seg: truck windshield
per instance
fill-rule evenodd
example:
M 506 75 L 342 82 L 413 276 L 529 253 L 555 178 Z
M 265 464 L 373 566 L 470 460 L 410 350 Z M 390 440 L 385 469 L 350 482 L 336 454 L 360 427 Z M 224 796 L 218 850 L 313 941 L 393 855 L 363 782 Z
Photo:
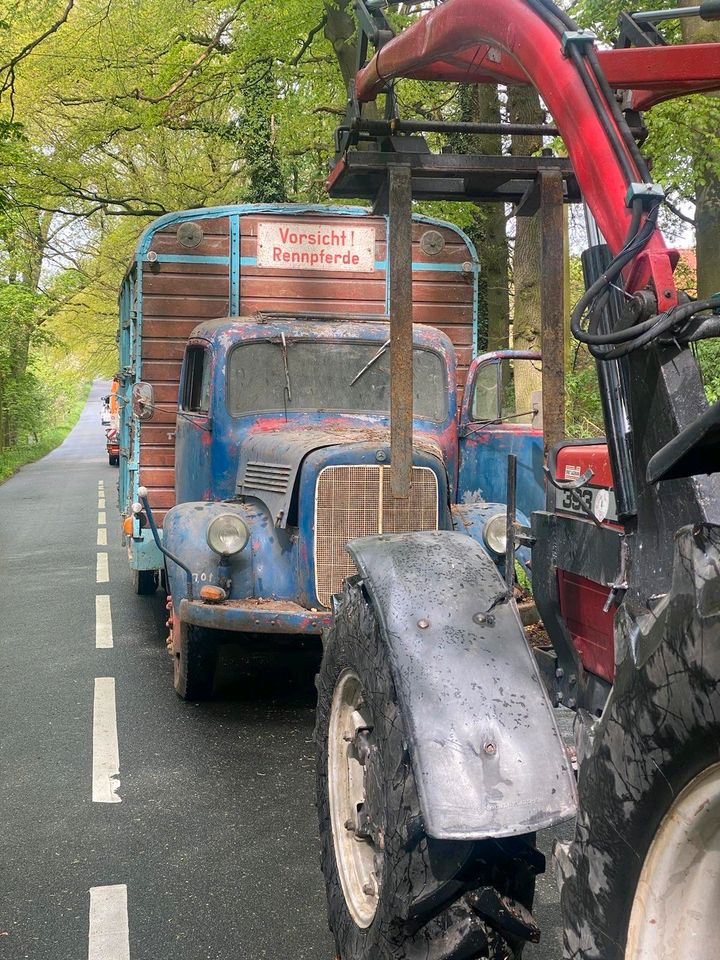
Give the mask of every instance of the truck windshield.
M 273 411 L 326 411 L 388 414 L 390 405 L 390 350 L 386 351 L 351 385 L 358 372 L 376 355 L 381 344 L 377 342 L 286 340 L 286 346 L 278 339 L 240 344 L 231 352 L 228 362 L 227 391 L 229 412 L 234 416 Z M 445 363 L 440 354 L 424 349 L 414 348 L 414 416 L 441 423 L 446 420 L 448 412 L 448 377 Z

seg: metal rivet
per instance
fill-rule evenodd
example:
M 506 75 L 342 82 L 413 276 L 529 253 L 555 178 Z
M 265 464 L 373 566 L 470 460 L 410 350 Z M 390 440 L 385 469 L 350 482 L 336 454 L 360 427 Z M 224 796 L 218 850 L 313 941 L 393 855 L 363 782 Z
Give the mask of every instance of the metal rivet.
M 564 670 L 561 668 L 557 668 L 555 671 L 555 675 L 557 679 L 562 679 L 564 676 Z
M 352 820 L 349 819 L 345 821 L 344 826 L 347 831 L 351 832 L 355 832 L 356 828 L 355 825 Z
M 385 462 L 387 458 L 387 454 L 382 450 L 377 450 L 375 457 L 376 461 L 381 462 Z
M 569 685 L 572 686 L 576 684 L 577 680 L 576 676 L 572 674 L 569 678 Z
M 496 754 L 497 750 L 496 744 L 492 741 L 488 741 L 484 746 L 484 750 L 486 754 L 491 755 L 491 756 Z
M 568 700 L 568 706 L 570 709 L 574 709 L 577 705 L 576 699 L 572 698 Z
M 158 258 L 158 254 L 154 251 L 149 251 L 146 256 L 147 261 L 151 263 L 155 263 Z
M 423 618 L 417 621 L 417 626 L 421 629 L 427 629 L 430 625 L 430 624 L 429 620 Z

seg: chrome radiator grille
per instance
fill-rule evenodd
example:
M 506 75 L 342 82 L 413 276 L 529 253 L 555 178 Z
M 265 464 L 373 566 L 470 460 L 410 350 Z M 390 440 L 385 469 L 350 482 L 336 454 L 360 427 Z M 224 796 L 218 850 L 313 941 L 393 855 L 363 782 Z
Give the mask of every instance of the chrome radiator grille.
M 434 530 L 438 527 L 438 487 L 436 474 L 428 467 L 414 467 L 409 500 L 396 500 L 391 496 L 390 468 L 382 465 L 343 465 L 324 468 L 319 474 L 316 487 L 315 548 L 315 578 L 316 594 L 321 605 L 329 607 L 332 594 L 341 591 L 343 579 L 357 571 L 344 545 L 351 539 L 382 533 Z

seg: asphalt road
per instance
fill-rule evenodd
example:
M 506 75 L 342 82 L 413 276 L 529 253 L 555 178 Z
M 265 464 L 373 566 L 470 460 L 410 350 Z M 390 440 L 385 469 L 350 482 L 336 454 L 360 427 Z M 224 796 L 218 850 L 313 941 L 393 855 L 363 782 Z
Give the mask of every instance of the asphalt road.
M 136 597 L 121 545 L 116 504 L 117 469 L 107 465 L 98 399 L 108 386 L 97 381 L 79 423 L 62 447 L 0 486 L 0 959 L 5 960 L 294 960 L 333 960 L 317 849 L 312 742 L 315 672 L 320 651 L 255 655 L 248 664 L 229 652 L 222 663 L 217 700 L 202 706 L 183 704 L 171 689 L 172 664 L 165 651 L 163 597 Z M 557 893 L 549 873 L 539 884 L 536 914 L 544 930 L 543 943 L 526 951 L 527 960 L 557 960 L 561 956 Z M 110 597 L 112 648 L 107 625 L 100 613 L 109 603 L 96 597 Z M 541 836 L 541 845 L 548 853 L 551 837 Z M 108 554 L 108 583 L 104 581 L 104 554 Z

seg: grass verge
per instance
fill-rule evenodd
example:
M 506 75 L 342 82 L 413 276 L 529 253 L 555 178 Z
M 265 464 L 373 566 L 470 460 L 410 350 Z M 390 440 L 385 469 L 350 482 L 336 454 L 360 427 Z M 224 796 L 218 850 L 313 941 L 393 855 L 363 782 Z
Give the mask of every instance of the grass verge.
M 79 388 L 74 402 L 67 408 L 62 423 L 54 425 L 41 433 L 36 442 L 29 444 L 21 444 L 0 452 L 0 483 L 4 482 L 17 472 L 22 466 L 40 459 L 60 445 L 75 425 L 87 401 L 91 383 L 89 382 Z

